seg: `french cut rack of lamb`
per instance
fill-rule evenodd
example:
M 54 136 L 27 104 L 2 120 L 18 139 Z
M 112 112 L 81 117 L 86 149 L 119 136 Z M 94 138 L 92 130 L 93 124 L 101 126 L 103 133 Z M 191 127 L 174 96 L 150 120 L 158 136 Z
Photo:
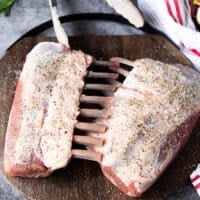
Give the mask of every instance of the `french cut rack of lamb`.
M 83 80 L 85 76 L 96 78 L 117 78 L 117 73 L 104 73 L 86 72 L 91 63 L 101 66 L 101 62 L 95 61 L 92 56 L 88 55 L 81 51 L 71 50 L 68 42 L 68 38 L 63 29 L 58 18 L 56 5 L 49 1 L 51 9 L 54 27 L 59 43 L 51 42 L 42 42 L 36 45 L 27 56 L 16 90 L 10 114 L 5 141 L 4 162 L 5 174 L 12 176 L 17 176 L 36 177 L 47 176 L 55 170 L 66 166 L 72 155 L 71 151 L 73 138 L 74 128 L 90 131 L 103 131 L 106 127 L 93 123 L 77 122 L 77 117 L 80 112 L 82 116 L 96 117 L 101 116 L 103 111 L 92 109 L 79 109 L 79 102 L 106 104 L 110 102 L 110 97 L 100 97 L 81 95 L 83 88 L 100 90 L 107 85 L 90 84 L 85 85 Z M 80 156 L 85 155 L 99 160 L 101 155 L 91 151 L 85 150 L 79 150 Z M 116 86 L 108 85 L 106 89 L 114 90 Z M 96 143 L 95 138 L 89 142 Z
M 79 112 L 79 100 L 82 89 L 84 85 L 83 79 L 86 74 L 86 70 L 92 61 L 92 57 L 87 55 L 80 51 L 76 51 L 66 50 L 64 46 L 60 44 L 51 42 L 45 42 L 37 45 L 33 49 L 27 56 L 16 90 L 8 125 L 5 146 L 5 157 L 4 162 L 5 170 L 8 175 L 27 176 L 45 176 L 54 170 L 65 166 L 71 156 L 71 146 L 74 127 L 77 121 L 76 119 Z
M 99 146 L 94 146 L 88 145 L 88 148 L 93 149 L 94 151 L 102 154 L 102 158 L 99 163 L 105 176 L 124 193 L 134 197 L 138 197 L 149 188 L 164 171 L 187 141 L 200 115 L 200 77 L 199 73 L 189 67 L 176 65 L 167 64 L 150 59 L 141 59 L 134 62 L 120 58 L 112 58 L 111 60 L 115 65 L 118 72 L 125 76 L 124 82 L 117 90 L 114 95 L 112 104 L 108 108 L 107 112 L 111 116 L 106 119 L 97 119 L 96 123 L 108 126 L 105 132 L 99 133 L 90 133 L 89 136 L 99 139 Z M 126 65 L 132 68 L 130 72 L 122 68 L 120 64 Z M 84 144 L 84 138 L 80 138 L 76 136 L 75 140 Z

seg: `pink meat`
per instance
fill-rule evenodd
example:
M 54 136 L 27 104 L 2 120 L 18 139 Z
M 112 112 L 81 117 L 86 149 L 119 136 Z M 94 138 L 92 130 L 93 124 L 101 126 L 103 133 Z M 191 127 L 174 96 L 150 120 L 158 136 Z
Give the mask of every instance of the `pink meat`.
M 15 95 L 9 119 L 5 143 L 4 161 L 5 173 L 12 176 L 21 176 L 34 177 L 47 176 L 55 170 L 66 166 L 71 156 L 72 137 L 74 128 L 79 111 L 79 99 L 84 84 L 83 79 L 86 74 L 86 70 L 92 61 L 92 58 L 80 51 L 74 51 L 68 50 L 61 44 L 50 42 L 44 42 L 37 45 L 28 55 L 16 89 Z
M 108 120 L 97 120 L 97 122 L 106 124 L 108 128 L 105 134 L 95 136 L 97 137 L 103 137 L 105 140 L 103 147 L 96 147 L 95 151 L 103 153 L 103 158 L 101 164 L 102 170 L 106 177 L 123 192 L 128 195 L 135 197 L 139 196 L 149 188 L 164 171 L 187 141 L 200 115 L 200 77 L 199 73 L 188 67 L 183 66 L 179 67 L 148 59 L 134 61 L 132 70 L 122 85 L 115 94 L 113 103 L 109 109 L 111 116 Z

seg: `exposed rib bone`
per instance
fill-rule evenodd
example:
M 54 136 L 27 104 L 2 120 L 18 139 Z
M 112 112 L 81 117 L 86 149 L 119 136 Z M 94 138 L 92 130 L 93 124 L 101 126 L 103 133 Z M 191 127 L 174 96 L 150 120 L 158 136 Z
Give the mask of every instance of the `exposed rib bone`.
M 107 79 L 107 81 L 109 84 L 116 85 L 118 87 L 122 84 L 116 80 L 112 79 Z
M 105 106 L 110 105 L 112 101 L 112 97 L 107 97 L 95 96 L 91 96 L 81 95 L 80 100 L 81 102 L 85 103 L 100 104 Z
M 89 71 L 88 76 L 90 78 L 106 78 L 110 79 L 108 78 L 113 79 L 117 79 L 119 75 L 116 73 L 109 73 L 97 72 Z
M 134 67 L 134 61 L 129 60 L 124 58 L 118 57 L 114 57 L 110 58 L 111 63 L 112 62 L 115 62 L 127 65 L 127 66 Z
M 86 117 L 102 118 L 105 118 L 103 119 L 110 117 L 110 114 L 107 109 L 100 110 L 96 109 L 81 109 L 80 111 L 80 115 Z
M 122 68 L 118 67 L 117 67 L 112 66 L 108 68 L 111 69 L 111 70 L 120 74 L 126 77 L 129 75 L 129 72 L 126 70 Z
M 99 162 L 101 162 L 102 158 L 102 154 L 100 153 L 95 152 L 91 150 L 83 150 L 73 149 L 72 152 L 72 156 L 75 158 L 83 159 Z
M 107 127 L 106 126 L 102 124 L 92 123 L 83 122 L 79 122 L 74 126 L 78 129 L 88 131 L 90 132 L 103 133 L 105 132 Z
M 109 67 L 113 66 L 113 63 L 108 61 L 94 60 L 93 63 L 95 65 L 105 67 Z
M 52 18 L 54 30 L 57 38 L 58 42 L 65 45 L 67 49 L 70 49 L 69 40 L 68 42 L 68 37 L 63 28 L 59 19 L 58 13 L 57 11 L 56 2 L 55 0 L 53 1 L 54 0 L 49 0 L 49 4 L 51 11 Z
M 73 140 L 75 142 L 79 144 L 87 145 L 98 146 L 103 146 L 104 139 L 100 138 L 97 138 L 89 136 L 84 136 L 74 135 Z
M 87 84 L 85 85 L 85 89 L 97 90 L 106 91 L 114 91 L 118 88 L 117 87 L 116 85 L 104 84 L 95 84 L 91 83 L 93 84 Z
M 120 67 L 120 61 L 119 63 L 120 58 L 117 58 L 116 61 L 114 57 L 113 59 L 114 60 L 110 59 L 111 60 L 110 62 L 106 61 L 104 61 L 94 60 L 94 64 L 100 66 L 107 67 L 111 70 L 115 72 L 119 73 L 125 76 L 127 76 L 129 72 L 121 68 Z

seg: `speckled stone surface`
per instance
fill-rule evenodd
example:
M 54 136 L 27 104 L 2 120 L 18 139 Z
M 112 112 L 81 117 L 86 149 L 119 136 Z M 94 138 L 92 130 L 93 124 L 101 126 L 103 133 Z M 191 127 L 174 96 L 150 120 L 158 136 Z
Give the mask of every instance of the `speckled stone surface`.
M 0 15 L 0 56 L 2 56 L 6 49 L 17 39 L 25 33 L 37 26 L 45 22 L 50 19 L 50 12 L 48 4 L 48 0 L 33 0 L 29 1 L 23 0 L 17 0 L 16 3 L 12 9 L 10 17 L 5 17 L 4 15 Z M 58 0 L 58 8 L 60 16 L 77 13 L 114 13 L 113 9 L 108 6 L 105 0 Z M 94 23 L 88 28 L 82 24 L 79 23 L 72 27 L 69 25 L 67 29 L 68 34 L 72 35 L 84 33 L 109 34 L 128 34 L 138 32 L 136 29 L 132 30 L 130 28 L 126 27 L 109 26 L 109 29 L 102 24 L 94 25 Z
M 20 192 L 15 188 L 10 185 L 3 176 L 0 176 L 0 199 L 3 200 L 26 200 L 27 198 Z
M 33 0 L 29 1 L 25 0 L 16 0 L 16 3 L 13 8 L 10 17 L 5 17 L 4 15 L 0 15 L 0 57 L 3 55 L 8 47 L 25 33 L 33 28 L 50 19 L 50 13 L 48 5 L 48 0 Z M 120 25 L 116 23 L 98 22 L 93 21 L 91 22 L 82 22 L 68 23 L 64 25 L 65 29 L 69 35 L 93 34 L 102 35 L 110 35 L 117 34 L 121 35 L 126 34 L 145 34 L 142 31 L 125 25 Z M 58 8 L 60 16 L 77 13 L 115 13 L 112 8 L 110 8 L 104 0 L 58 0 Z M 0 200 L 24 200 L 27 198 L 15 188 L 8 183 L 4 177 L 0 175 Z M 190 181 L 187 181 L 177 192 L 168 198 L 168 200 L 196 200 L 200 199 L 195 191 L 191 185 Z M 42 35 L 55 35 L 51 29 L 40 34 Z

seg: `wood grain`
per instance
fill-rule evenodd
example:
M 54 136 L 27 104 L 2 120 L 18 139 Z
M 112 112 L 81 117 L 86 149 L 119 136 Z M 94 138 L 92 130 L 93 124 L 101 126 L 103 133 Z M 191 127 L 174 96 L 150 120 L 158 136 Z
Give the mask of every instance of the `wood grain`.
M 30 199 L 44 200 L 48 199 L 59 200 L 113 200 L 127 200 L 131 198 L 123 194 L 104 177 L 98 164 L 93 162 L 80 160 L 72 160 L 68 166 L 64 169 L 59 170 L 53 173 L 50 177 L 37 179 L 33 179 L 13 177 L 6 177 L 8 181 L 29 197 Z M 81 49 L 99 59 L 107 59 L 113 56 L 119 56 L 134 60 L 140 58 L 148 57 L 169 63 L 181 63 L 189 66 L 190 62 L 186 60 L 184 56 L 180 54 L 176 47 L 160 36 L 154 35 L 145 35 L 141 36 L 94 36 L 76 37 L 70 38 L 71 46 L 76 49 Z M 26 38 L 20 41 L 9 50 L 0 62 L 0 131 L 0 171 L 3 176 L 3 150 L 5 134 L 10 110 L 17 81 L 27 53 L 31 50 L 34 45 L 41 41 L 56 41 L 52 38 L 35 37 L 33 38 Z M 181 185 L 182 185 L 196 165 L 200 160 L 200 123 L 198 123 L 187 145 L 167 170 L 154 185 L 139 199 L 142 200 L 156 200 L 163 199 L 174 192 Z

